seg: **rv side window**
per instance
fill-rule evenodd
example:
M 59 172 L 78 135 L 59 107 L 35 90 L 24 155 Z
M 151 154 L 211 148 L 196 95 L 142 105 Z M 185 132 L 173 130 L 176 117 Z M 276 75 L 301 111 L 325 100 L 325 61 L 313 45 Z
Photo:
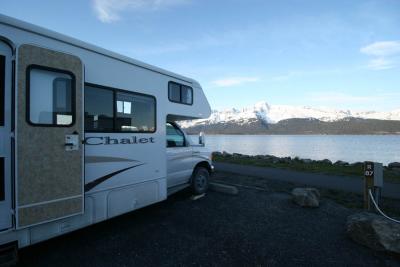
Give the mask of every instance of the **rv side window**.
M 169 100 L 175 102 L 180 102 L 180 85 L 175 83 L 171 83 L 173 82 L 169 83 Z
M 85 86 L 85 131 L 91 131 L 108 132 L 113 131 L 113 112 L 113 91 L 111 90 L 89 86 Z
M 87 84 L 85 87 L 85 131 L 92 132 L 137 132 L 141 133 L 150 132 L 155 132 L 156 128 L 156 101 L 154 97 L 146 95 L 106 87 Z
M 28 69 L 28 74 L 27 78 L 28 84 L 27 92 L 28 96 L 27 109 L 28 120 L 32 125 L 47 126 L 71 126 L 74 122 L 74 109 L 73 105 L 74 101 L 74 89 L 75 80 L 73 74 L 68 72 L 50 69 L 37 66 L 30 66 Z
M 181 91 L 181 99 L 182 103 L 191 105 L 193 100 L 193 92 L 191 87 L 186 86 L 182 86 Z
M 185 146 L 185 139 L 183 133 L 177 128 L 173 125 L 169 123 L 166 124 L 167 140 L 167 147 L 181 147 Z
M 154 132 L 155 128 L 155 99 L 151 97 L 124 92 L 117 92 L 116 97 L 116 105 L 117 109 L 116 120 L 116 130 L 124 132 Z
M 193 103 L 193 90 L 191 87 L 180 84 L 173 82 L 169 82 L 168 89 L 168 96 L 170 101 L 173 102 L 190 105 L 194 104 Z

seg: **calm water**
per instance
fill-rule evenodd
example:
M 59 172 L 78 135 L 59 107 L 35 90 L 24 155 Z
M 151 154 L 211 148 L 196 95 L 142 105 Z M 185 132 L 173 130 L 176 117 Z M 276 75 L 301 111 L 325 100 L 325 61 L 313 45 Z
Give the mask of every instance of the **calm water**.
M 274 155 L 280 157 L 287 156 L 313 159 L 318 160 L 327 158 L 332 161 L 341 160 L 349 162 L 365 161 L 369 160 L 386 164 L 396 161 L 400 162 L 400 135 L 362 135 L 358 136 L 350 135 L 347 136 L 339 135 L 265 135 L 206 135 L 206 146 L 213 151 L 226 151 L 230 153 L 238 153 L 251 155 L 264 154 Z

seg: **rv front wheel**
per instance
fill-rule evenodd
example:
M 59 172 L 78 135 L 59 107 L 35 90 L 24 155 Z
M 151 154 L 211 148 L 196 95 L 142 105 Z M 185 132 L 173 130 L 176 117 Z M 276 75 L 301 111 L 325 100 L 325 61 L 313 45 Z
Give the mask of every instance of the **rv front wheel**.
M 191 185 L 193 193 L 197 195 L 202 194 L 206 192 L 208 188 L 209 179 L 210 175 L 207 169 L 203 167 L 197 167 L 194 172 L 193 174 L 192 181 Z

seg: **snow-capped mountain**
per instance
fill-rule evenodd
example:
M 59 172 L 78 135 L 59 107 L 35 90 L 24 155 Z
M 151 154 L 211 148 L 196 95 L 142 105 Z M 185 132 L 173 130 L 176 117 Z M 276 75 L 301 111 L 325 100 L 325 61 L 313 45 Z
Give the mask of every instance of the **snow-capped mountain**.
M 303 106 L 275 105 L 270 105 L 264 101 L 263 102 L 259 102 L 252 106 L 241 109 L 234 108 L 220 111 L 214 110 L 208 119 L 185 121 L 180 123 L 183 128 L 187 128 L 199 125 L 225 123 L 235 123 L 241 125 L 245 124 L 251 121 L 260 120 L 269 124 L 274 124 L 287 119 L 316 119 L 321 121 L 330 122 L 339 121 L 350 117 L 355 118 L 385 120 L 396 120 L 400 121 L 400 108 L 389 112 L 361 111 L 356 112 L 348 110 L 340 110 L 324 108 L 315 108 Z

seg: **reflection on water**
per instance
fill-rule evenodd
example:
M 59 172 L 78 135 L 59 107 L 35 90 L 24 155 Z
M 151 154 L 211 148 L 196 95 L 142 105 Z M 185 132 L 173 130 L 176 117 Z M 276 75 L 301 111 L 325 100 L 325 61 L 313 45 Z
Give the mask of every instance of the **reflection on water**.
M 386 164 L 396 161 L 400 162 L 400 135 L 303 135 L 208 135 L 206 138 L 206 146 L 213 151 L 226 151 L 230 153 L 238 153 L 251 155 L 268 154 L 281 157 L 286 156 L 315 159 L 315 160 L 326 159 L 330 159 L 331 161 L 342 160 L 349 162 L 353 162 L 370 160 Z

